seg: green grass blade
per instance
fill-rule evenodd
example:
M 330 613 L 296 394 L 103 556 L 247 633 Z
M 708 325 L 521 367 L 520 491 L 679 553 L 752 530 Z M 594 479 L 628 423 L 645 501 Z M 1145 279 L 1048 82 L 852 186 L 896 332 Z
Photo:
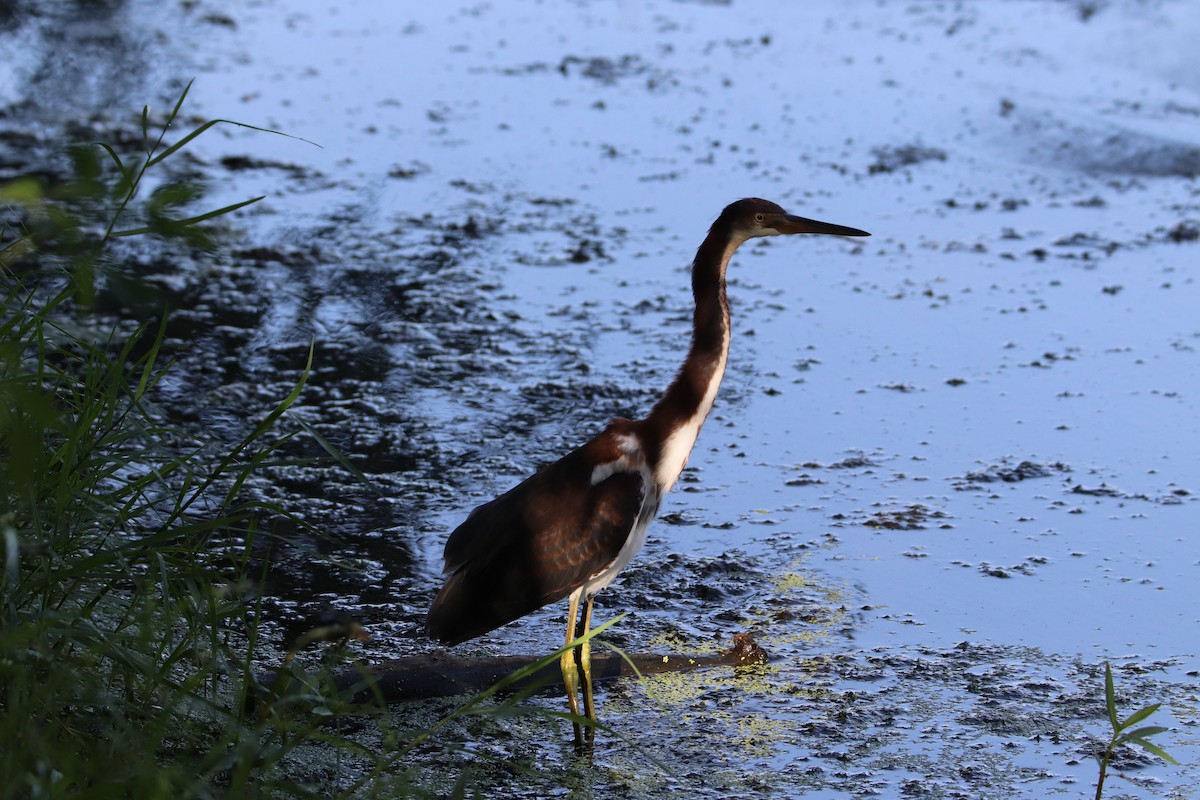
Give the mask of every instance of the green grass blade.
M 101 142 L 97 145 L 100 147 L 107 153 L 114 163 L 118 171 L 122 175 L 127 174 L 127 170 L 119 155 L 117 153 L 114 148 L 107 143 Z
M 148 161 L 151 166 L 169 157 L 180 150 L 204 132 L 217 125 L 223 124 L 284 137 L 304 142 L 313 146 L 322 147 L 316 143 L 298 136 L 271 129 L 226 119 L 213 119 L 203 123 L 176 142 Z
M 137 386 L 134 391 L 132 400 L 135 404 L 142 399 L 148 386 L 152 385 L 152 379 L 160 348 L 165 338 L 167 319 L 167 314 L 163 313 L 161 317 L 157 332 L 145 357 L 142 372 Z
M 259 196 L 198 215 L 178 220 L 172 220 L 170 224 L 172 228 L 185 228 L 232 212 L 265 199 L 265 196 Z M 111 237 L 126 237 L 150 234 L 160 232 L 160 226 L 144 226 L 138 228 L 111 232 Z
M 1156 745 L 1144 739 L 1136 738 L 1129 738 L 1129 740 L 1149 752 L 1161 758 L 1171 764 L 1177 766 L 1180 764 L 1164 750 Z
M 1168 728 L 1161 726 L 1146 726 L 1124 734 L 1122 738 L 1126 740 L 1144 739 L 1167 731 Z
M 1115 698 L 1115 690 L 1110 663 L 1105 662 L 1105 700 L 1107 712 L 1114 731 L 1120 731 L 1120 725 L 1118 719 Z
M 174 107 L 169 115 L 169 123 L 173 123 L 178 117 L 188 94 L 194 83 L 195 78 L 191 78 L 187 83 L 181 93 Z
M 644 681 L 645 677 L 637 666 L 624 650 L 608 642 L 604 642 L 605 647 L 622 658 L 624 662 L 628 665 L 639 681 Z
M 386 493 L 365 474 L 351 463 L 347 457 L 306 421 L 298 415 L 295 420 L 340 466 L 352 475 L 377 496 L 384 497 Z
M 1119 730 L 1123 730 L 1147 718 L 1155 713 L 1161 706 L 1161 704 L 1153 704 L 1153 705 L 1145 707 L 1133 713 L 1119 724 Z

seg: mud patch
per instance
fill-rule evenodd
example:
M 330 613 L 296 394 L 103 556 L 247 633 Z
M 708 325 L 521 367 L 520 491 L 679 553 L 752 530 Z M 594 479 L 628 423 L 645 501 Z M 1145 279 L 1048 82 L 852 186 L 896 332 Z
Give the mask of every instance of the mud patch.
M 921 504 L 914 504 L 898 509 L 886 509 L 873 512 L 863 523 L 867 527 L 886 530 L 922 530 L 926 528 L 934 521 L 947 519 L 948 515 L 942 511 L 930 508 Z M 954 527 L 946 522 L 941 522 L 937 527 L 945 529 Z
M 907 167 L 930 161 L 946 161 L 948 156 L 946 150 L 914 143 L 905 145 L 876 147 L 871 151 L 875 159 L 867 168 L 868 174 L 873 175 L 891 173 Z
M 1015 483 L 1033 479 L 1041 479 L 1071 472 L 1069 467 L 1061 463 L 1040 463 L 1024 460 L 1013 466 L 1007 461 L 991 465 L 979 470 L 970 471 L 960 478 L 954 479 L 955 488 L 964 491 L 981 490 L 983 485 L 997 482 Z

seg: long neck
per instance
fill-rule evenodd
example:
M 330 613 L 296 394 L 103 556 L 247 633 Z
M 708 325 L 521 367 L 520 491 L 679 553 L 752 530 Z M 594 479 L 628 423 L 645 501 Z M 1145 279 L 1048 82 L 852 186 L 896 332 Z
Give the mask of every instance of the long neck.
M 647 417 L 645 429 L 650 439 L 648 443 L 657 456 L 653 471 L 661 492 L 666 492 L 681 474 L 704 421 L 712 407 L 727 364 L 730 341 L 730 313 L 726 295 L 725 274 L 730 258 L 743 239 L 718 221 L 699 248 L 692 266 L 692 284 L 695 306 L 691 344 L 688 354 L 679 372 Z

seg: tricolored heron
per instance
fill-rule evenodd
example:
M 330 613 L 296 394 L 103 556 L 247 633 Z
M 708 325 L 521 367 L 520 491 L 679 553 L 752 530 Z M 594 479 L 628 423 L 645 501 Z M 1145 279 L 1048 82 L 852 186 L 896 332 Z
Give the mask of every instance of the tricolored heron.
M 595 593 L 609 585 L 642 545 L 661 500 L 678 479 L 713 403 L 726 367 L 730 344 L 730 311 L 726 294 L 726 271 L 732 255 L 743 242 L 756 237 L 804 233 L 867 237 L 865 231 L 790 215 L 772 201 L 752 198 L 735 201 L 722 211 L 699 248 L 691 267 L 695 309 L 690 349 L 678 374 L 644 420 L 613 419 L 602 433 L 497 498 L 476 508 L 449 536 L 444 551 L 446 579 L 428 614 L 428 635 L 451 646 L 473 638 L 568 596 L 567 644 L 589 631 Z M 562 672 L 572 712 L 579 717 L 579 692 L 582 679 L 587 717 L 596 720 L 591 685 L 589 642 L 561 655 Z M 581 601 L 584 607 L 578 628 L 575 623 Z M 580 727 L 575 725 L 576 742 L 581 742 Z

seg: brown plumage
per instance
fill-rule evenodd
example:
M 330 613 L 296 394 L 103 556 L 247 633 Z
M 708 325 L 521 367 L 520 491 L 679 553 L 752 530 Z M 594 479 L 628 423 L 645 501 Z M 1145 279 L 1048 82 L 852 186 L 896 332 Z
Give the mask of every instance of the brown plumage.
M 620 471 L 591 486 L 592 464 L 613 462 L 619 458 L 612 430 L 634 424 L 627 420 L 614 421 L 604 433 L 490 502 L 478 507 L 451 535 L 445 549 L 445 569 L 449 575 L 428 616 L 428 635 L 451 645 L 468 640 L 564 598 L 616 558 L 636 520 L 643 501 L 642 476 Z

